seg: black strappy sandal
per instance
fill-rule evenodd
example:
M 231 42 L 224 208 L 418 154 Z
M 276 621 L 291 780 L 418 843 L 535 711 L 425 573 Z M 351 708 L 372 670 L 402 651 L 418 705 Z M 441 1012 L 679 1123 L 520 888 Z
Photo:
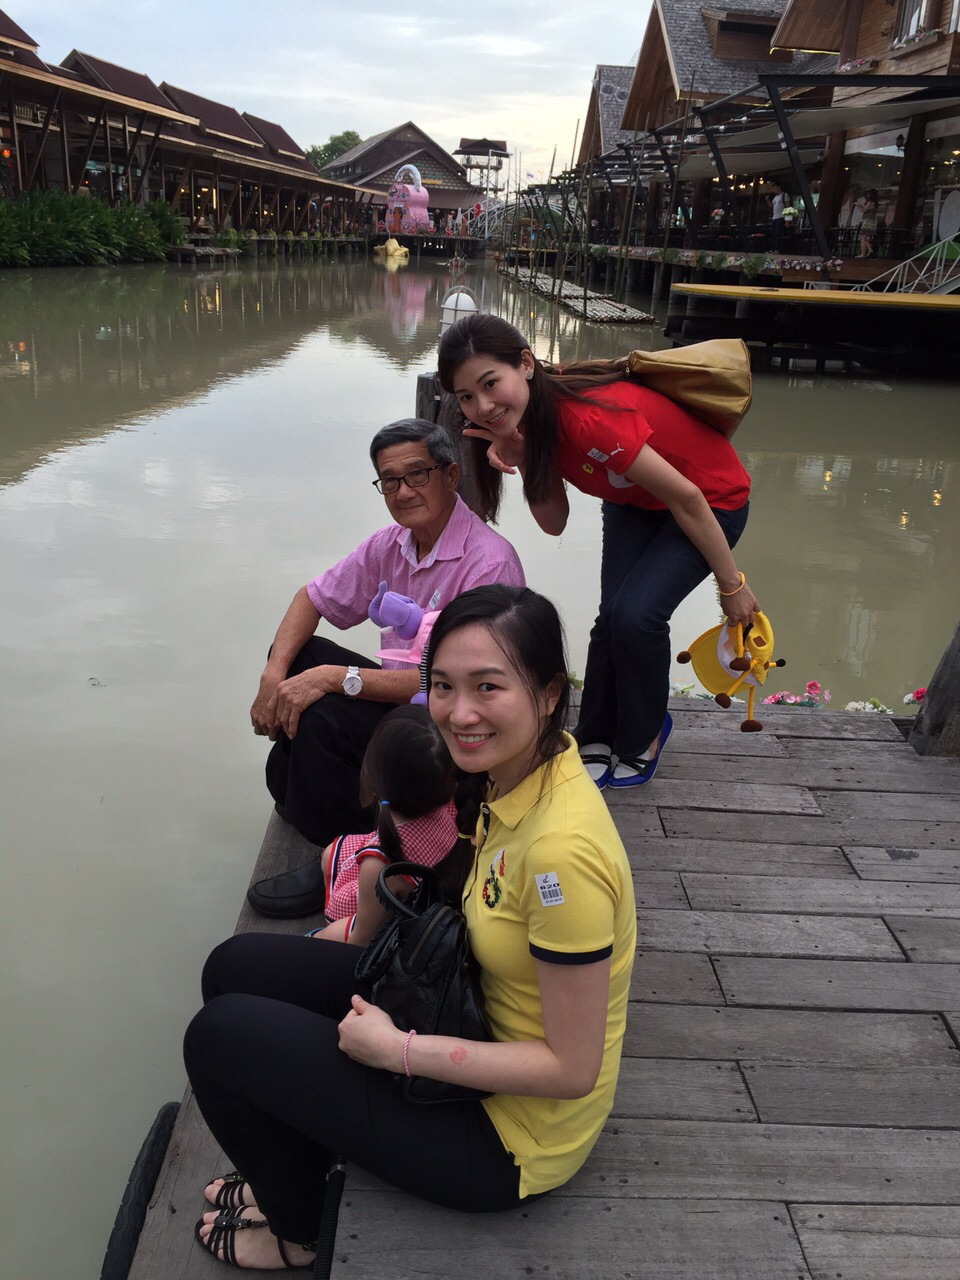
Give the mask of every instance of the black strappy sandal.
M 235 1243 L 236 1231 L 246 1229 L 257 1229 L 269 1227 L 265 1218 L 247 1218 L 228 1210 L 223 1210 L 211 1225 L 211 1232 L 205 1240 L 200 1234 L 201 1228 L 206 1225 L 201 1217 L 195 1227 L 195 1237 L 204 1249 L 215 1257 L 221 1249 L 223 1253 L 222 1261 L 234 1267 L 240 1267 L 236 1257 Z M 285 1249 L 283 1241 L 279 1237 L 275 1237 L 281 1261 L 286 1269 L 300 1269 L 314 1266 L 313 1260 L 299 1263 L 290 1260 Z M 314 1252 L 307 1245 L 299 1246 L 306 1252 Z M 238 1209 L 246 1208 L 241 1205 Z
M 245 1176 L 235 1170 L 228 1173 L 211 1178 L 211 1183 L 219 1179 L 223 1181 L 213 1201 L 208 1201 L 213 1208 L 239 1210 L 247 1206 L 242 1196 L 242 1188 L 247 1185 Z

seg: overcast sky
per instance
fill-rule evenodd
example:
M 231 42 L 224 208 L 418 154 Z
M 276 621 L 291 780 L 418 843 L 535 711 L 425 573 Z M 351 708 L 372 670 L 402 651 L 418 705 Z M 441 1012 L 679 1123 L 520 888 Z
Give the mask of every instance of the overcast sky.
M 0 0 L 0 6 L 37 41 L 42 59 L 58 64 L 73 47 L 282 124 L 302 146 L 325 142 L 330 135 L 351 128 L 364 137 L 412 120 L 449 151 L 466 135 L 508 139 L 510 149 L 522 153 L 524 171 L 545 176 L 556 144 L 558 169 L 569 164 L 577 120 L 585 116 L 596 63 L 633 64 L 645 29 L 649 0 L 633 5 L 621 0 L 472 0 L 397 0 L 317 1 L 293 0 L 211 0 L 85 0 L 84 5 L 68 6 L 61 0 Z

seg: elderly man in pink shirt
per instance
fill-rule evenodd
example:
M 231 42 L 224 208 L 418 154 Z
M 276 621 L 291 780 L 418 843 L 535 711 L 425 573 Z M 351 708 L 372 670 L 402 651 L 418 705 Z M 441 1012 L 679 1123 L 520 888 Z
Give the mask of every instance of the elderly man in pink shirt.
M 525 586 L 522 567 L 513 546 L 472 512 L 457 495 L 460 472 L 455 446 L 444 428 L 421 419 L 403 419 L 379 430 L 370 445 L 370 456 L 377 473 L 376 484 L 395 523 L 375 532 L 350 554 L 297 592 L 277 631 L 251 712 L 253 731 L 274 741 L 266 766 L 267 785 L 281 815 L 320 848 L 341 834 L 367 831 L 371 818 L 359 803 L 359 769 L 366 745 L 379 720 L 393 707 L 412 698 L 419 688 L 419 669 L 413 664 L 385 658 L 383 666 L 314 634 L 321 617 L 342 630 L 363 622 L 382 581 L 394 592 L 411 597 L 424 611 L 437 610 L 471 587 L 495 583 Z M 322 906 L 325 892 L 318 857 L 309 865 L 256 884 L 247 894 L 252 905 L 265 915 L 295 918 L 311 914 Z M 407 647 L 391 630 L 381 631 L 382 649 Z

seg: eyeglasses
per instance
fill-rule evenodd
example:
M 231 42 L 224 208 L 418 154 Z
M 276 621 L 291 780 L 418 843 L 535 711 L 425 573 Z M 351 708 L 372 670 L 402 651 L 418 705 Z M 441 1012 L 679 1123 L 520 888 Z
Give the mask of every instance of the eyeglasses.
M 397 492 L 402 482 L 411 488 L 423 487 L 428 484 L 431 472 L 442 468 L 445 464 L 437 464 L 428 468 L 419 468 L 411 471 L 400 477 L 393 477 L 379 478 L 371 483 L 382 494 L 388 496 Z

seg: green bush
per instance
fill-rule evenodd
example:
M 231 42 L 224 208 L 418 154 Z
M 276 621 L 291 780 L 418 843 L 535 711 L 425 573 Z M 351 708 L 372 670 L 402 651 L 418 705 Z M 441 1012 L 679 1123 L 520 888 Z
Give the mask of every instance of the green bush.
M 22 223 L 16 214 L 14 205 L 9 201 L 0 199 L 0 266 L 26 266 L 30 261 L 23 233 Z
M 164 246 L 178 246 L 183 244 L 185 240 L 185 219 L 171 208 L 167 201 L 158 198 L 144 207 L 143 211 L 157 226 Z
M 164 242 L 155 221 L 128 202 L 114 209 L 98 198 L 72 195 L 63 191 L 49 190 L 24 194 L 15 201 L 0 201 L 0 263 L 7 265 L 33 266 L 106 265 L 121 261 L 145 262 L 164 259 Z

